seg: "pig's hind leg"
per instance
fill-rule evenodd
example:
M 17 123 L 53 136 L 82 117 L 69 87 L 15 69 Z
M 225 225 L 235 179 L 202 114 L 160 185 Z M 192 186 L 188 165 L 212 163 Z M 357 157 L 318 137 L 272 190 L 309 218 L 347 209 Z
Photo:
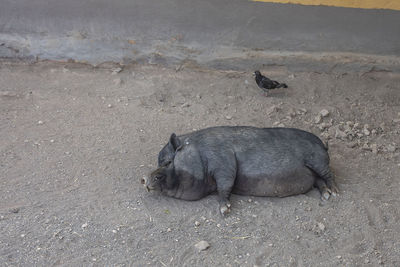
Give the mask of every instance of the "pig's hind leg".
M 327 196 L 327 194 L 335 196 L 339 191 L 334 180 L 334 177 L 330 169 L 328 164 L 322 167 L 318 167 L 318 165 L 316 165 L 306 164 L 306 166 L 312 170 L 318 177 L 316 177 L 315 185 L 320 191 L 323 198 L 324 199 L 328 199 L 330 198 L 325 196 Z
M 321 194 L 321 199 L 323 200 L 327 200 L 329 199 L 331 195 L 331 191 L 327 186 L 326 182 L 320 178 L 318 177 L 316 177 L 314 184 L 314 186 L 318 188 Z

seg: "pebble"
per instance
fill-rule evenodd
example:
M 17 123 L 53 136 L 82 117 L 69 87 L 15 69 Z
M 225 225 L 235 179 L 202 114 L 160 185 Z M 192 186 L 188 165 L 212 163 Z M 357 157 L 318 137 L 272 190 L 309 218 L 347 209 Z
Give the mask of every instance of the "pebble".
M 186 102 L 181 105 L 182 108 L 189 107 L 190 105 L 190 104 Z
M 363 129 L 363 134 L 367 136 L 369 136 L 370 135 L 370 131 L 366 128 Z
M 40 120 L 38 122 L 39 126 L 40 125 L 44 124 L 44 122 Z
M 245 80 L 244 84 L 245 82 L 245 84 L 249 84 L 248 80 Z
M 317 224 L 319 229 L 322 231 L 324 231 L 326 227 L 325 226 L 323 223 L 319 222 Z
M 167 232 L 171 232 L 173 230 L 171 228 L 167 228 Z
M 113 68 L 112 71 L 112 75 L 115 75 L 121 72 L 122 70 L 122 68 L 118 67 L 117 68 Z
M 370 146 L 372 150 L 373 153 L 376 154 L 378 153 L 378 148 L 377 144 L 371 144 L 371 146 Z
M 339 139 L 343 139 L 347 138 L 347 134 L 343 131 L 339 129 L 336 129 L 335 134 L 335 138 Z
M 107 106 L 108 108 L 112 108 L 113 107 L 112 104 L 108 104 Z
M 390 152 L 395 152 L 396 151 L 396 147 L 394 145 L 390 144 L 387 146 L 387 151 Z
M 196 227 L 200 226 L 200 222 L 199 221 L 195 221 L 195 223 L 194 223 Z
M 330 113 L 327 109 L 322 109 L 319 114 L 323 117 L 327 117 Z
M 194 245 L 199 251 L 203 251 L 209 248 L 210 246 L 208 242 L 203 240 L 204 241 L 201 241 Z
M 232 116 L 228 115 L 224 117 L 228 120 L 231 120 L 232 118 Z
M 322 116 L 323 115 L 319 114 L 314 118 L 314 123 L 317 124 L 321 122 L 322 120 Z
M 114 79 L 113 81 L 115 85 L 121 85 L 123 82 L 121 78 L 116 78 L 118 79 Z
M 83 223 L 85 224 L 82 224 L 81 228 L 83 229 L 87 227 L 88 225 L 88 223 Z

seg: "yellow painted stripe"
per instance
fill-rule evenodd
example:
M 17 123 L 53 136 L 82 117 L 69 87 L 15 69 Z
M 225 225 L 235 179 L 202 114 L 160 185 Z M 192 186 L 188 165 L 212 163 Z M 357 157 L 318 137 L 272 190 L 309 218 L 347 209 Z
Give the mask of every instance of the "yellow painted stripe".
M 320 5 L 340 7 L 356 8 L 371 9 L 385 9 L 400 10 L 400 0 L 251 0 L 257 2 L 262 2 L 285 3 L 295 4 L 308 5 Z

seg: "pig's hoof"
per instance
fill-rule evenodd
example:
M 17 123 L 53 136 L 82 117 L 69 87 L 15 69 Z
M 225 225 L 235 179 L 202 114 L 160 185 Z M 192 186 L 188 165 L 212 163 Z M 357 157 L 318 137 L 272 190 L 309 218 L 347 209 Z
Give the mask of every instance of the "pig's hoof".
M 331 190 L 327 189 L 323 191 L 321 195 L 321 199 L 324 201 L 330 200 L 329 199 L 331 195 L 330 191 Z
M 229 212 L 230 214 L 231 208 L 230 210 L 231 205 L 230 203 L 226 203 L 228 204 L 221 205 L 220 210 L 222 216 L 226 216 Z

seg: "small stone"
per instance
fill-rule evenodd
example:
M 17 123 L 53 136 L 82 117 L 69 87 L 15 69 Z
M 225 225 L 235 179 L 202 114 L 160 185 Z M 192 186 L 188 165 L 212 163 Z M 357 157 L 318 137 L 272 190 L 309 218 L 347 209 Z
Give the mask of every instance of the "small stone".
M 339 255 L 337 256 L 336 257 L 336 258 L 341 259 L 343 257 Z
M 40 125 L 44 124 L 44 122 L 40 120 L 38 121 L 38 125 Z
M 56 140 L 52 139 L 51 138 L 50 143 L 54 143 L 55 141 Z
M 107 106 L 108 108 L 112 108 L 113 107 L 112 104 L 108 104 Z
M 277 127 L 285 127 L 285 124 L 281 123 L 277 125 L 279 126 Z
M 393 123 L 400 123 L 400 119 L 393 119 Z
M 87 228 L 88 224 L 89 223 L 85 223 L 83 224 L 82 224 L 81 228 L 83 229 Z
M 278 106 L 274 105 L 272 106 L 268 109 L 267 114 L 272 114 L 270 113 L 278 112 L 280 109 Z
M 122 70 L 122 68 L 118 67 L 117 68 L 113 68 L 112 71 L 112 75 L 115 75 L 121 72 Z
M 327 109 L 322 109 L 324 110 L 321 110 L 319 114 L 323 117 L 327 117 L 330 113 Z
M 322 231 L 324 231 L 326 227 L 325 226 L 323 223 L 319 222 L 317 224 L 319 229 Z
M 171 228 L 167 228 L 167 232 L 171 232 L 173 230 Z
M 112 231 L 113 233 L 117 233 L 117 230 L 113 229 Z
M 347 138 L 347 134 L 343 131 L 337 128 L 335 132 L 335 138 L 340 139 L 345 139 Z
M 371 134 L 376 135 L 377 134 L 377 130 L 376 129 L 372 129 L 371 132 Z
M 12 213 L 18 213 L 20 210 L 20 208 L 11 208 L 10 211 Z
M 199 227 L 200 226 L 200 222 L 199 221 L 195 221 L 195 223 L 194 223 L 196 227 Z
M 370 147 L 366 142 L 362 147 L 363 150 L 366 150 L 371 151 L 371 148 Z
M 370 135 L 370 131 L 368 129 L 364 128 L 363 130 L 363 134 L 366 136 L 369 136 Z
M 370 125 L 369 124 L 365 124 L 364 126 L 364 130 L 365 129 L 369 130 L 370 129 Z
M 394 145 L 390 144 L 387 146 L 387 151 L 392 153 L 396 151 L 396 147 Z
M 378 148 L 377 144 L 371 144 L 371 146 L 370 146 L 373 153 L 376 154 L 378 153 Z
M 191 106 L 190 105 L 190 104 L 186 102 L 182 104 L 181 107 L 184 108 Z
M 314 118 L 314 123 L 317 124 L 319 124 L 322 120 L 322 116 L 323 115 L 319 114 Z
M 121 85 L 123 82 L 121 78 L 116 78 L 118 79 L 114 79 L 113 81 L 115 85 Z
M 347 147 L 352 148 L 356 147 L 358 144 L 358 142 L 354 141 L 349 143 L 348 142 Z
M 346 125 L 350 126 L 348 127 L 353 127 L 354 126 L 354 122 L 350 121 L 346 121 Z
M 297 114 L 301 115 L 302 114 L 306 114 L 307 113 L 307 109 L 301 108 L 297 110 Z
M 206 241 L 202 241 L 198 242 L 198 243 L 194 245 L 199 251 L 203 251 L 209 248 L 210 246 L 208 242 Z
M 249 84 L 248 80 L 245 80 L 244 82 L 246 85 Z
M 228 120 L 231 120 L 232 118 L 232 116 L 228 115 L 224 117 Z

